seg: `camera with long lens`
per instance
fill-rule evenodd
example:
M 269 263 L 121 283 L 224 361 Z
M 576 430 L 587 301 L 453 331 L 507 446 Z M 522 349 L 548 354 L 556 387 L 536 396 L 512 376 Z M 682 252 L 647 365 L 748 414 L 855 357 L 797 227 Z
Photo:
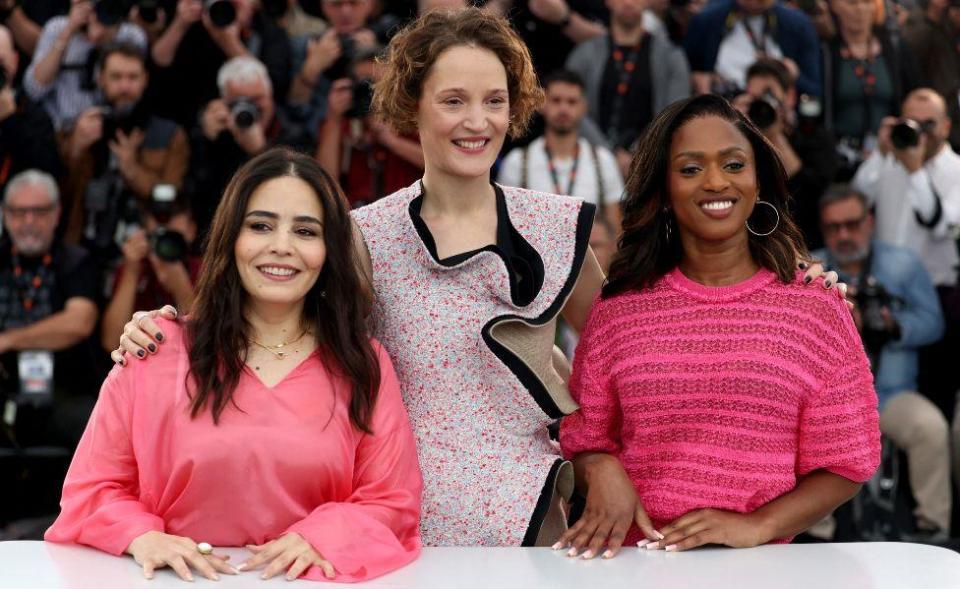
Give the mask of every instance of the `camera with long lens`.
M 861 337 L 865 347 L 872 357 L 877 357 L 885 345 L 893 339 L 894 333 L 888 326 L 884 316 L 883 308 L 892 309 L 895 299 L 874 276 L 869 274 L 860 286 L 856 296 L 856 301 L 861 313 Z
M 157 222 L 157 228 L 147 236 L 151 250 L 159 259 L 169 262 L 179 261 L 186 258 L 188 251 L 188 245 L 184 236 L 180 232 L 169 229 L 166 225 L 175 213 L 176 190 L 174 186 L 167 184 L 159 184 L 154 187 L 149 205 L 150 213 Z
M 761 96 L 753 100 L 748 107 L 748 116 L 753 123 L 760 129 L 766 129 L 773 125 L 778 119 L 778 113 L 782 103 L 768 90 Z
M 218 28 L 224 28 L 234 23 L 237 16 L 235 7 L 232 0 L 206 0 L 204 8 L 212 24 Z
M 94 10 L 98 22 L 105 26 L 110 27 L 118 25 L 125 20 L 129 11 L 128 3 L 124 0 L 95 0 Z
M 936 123 L 933 121 L 927 121 L 920 123 L 911 119 L 902 119 L 891 128 L 890 137 L 893 146 L 897 149 L 904 149 L 914 147 L 919 144 L 921 134 L 928 132 L 933 129 Z
M 243 130 L 247 129 L 254 125 L 260 118 L 261 114 L 255 103 L 245 98 L 239 98 L 230 102 L 228 106 L 236 127 Z
M 341 54 L 333 64 L 328 69 L 325 75 L 328 79 L 333 80 L 349 77 L 351 66 L 356 57 L 357 49 L 356 43 L 353 37 L 348 34 L 343 34 L 338 37 L 341 50 Z

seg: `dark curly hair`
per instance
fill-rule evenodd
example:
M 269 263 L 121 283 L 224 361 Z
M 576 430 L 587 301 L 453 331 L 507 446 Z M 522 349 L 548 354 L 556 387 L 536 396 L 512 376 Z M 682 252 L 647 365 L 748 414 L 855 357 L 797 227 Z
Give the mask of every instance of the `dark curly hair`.
M 447 49 L 457 46 L 470 46 L 488 50 L 496 54 L 506 70 L 511 120 L 509 130 L 510 136 L 515 138 L 523 135 L 533 114 L 542 103 L 543 97 L 528 49 L 505 18 L 493 16 L 476 7 L 459 10 L 433 10 L 418 18 L 394 36 L 387 49 L 387 56 L 379 61 L 384 68 L 383 76 L 375 85 L 372 109 L 400 133 L 415 133 L 418 105 L 424 82 L 437 58 Z
M 798 259 L 808 257 L 801 233 L 787 212 L 791 198 L 787 185 L 787 177 L 776 150 L 753 124 L 723 98 L 715 95 L 702 95 L 673 103 L 662 111 L 645 131 L 631 165 L 623 207 L 622 233 L 603 292 L 604 298 L 629 290 L 647 288 L 678 265 L 683 254 L 679 238 L 666 240 L 667 223 L 675 223 L 672 212 L 666 211 L 670 203 L 668 175 L 671 144 L 674 134 L 686 123 L 697 118 L 715 116 L 732 123 L 749 142 L 753 149 L 760 193 L 758 197 L 776 207 L 780 217 L 779 225 L 772 234 L 762 237 L 748 234 L 750 254 L 759 265 L 773 271 L 784 284 L 794 279 Z

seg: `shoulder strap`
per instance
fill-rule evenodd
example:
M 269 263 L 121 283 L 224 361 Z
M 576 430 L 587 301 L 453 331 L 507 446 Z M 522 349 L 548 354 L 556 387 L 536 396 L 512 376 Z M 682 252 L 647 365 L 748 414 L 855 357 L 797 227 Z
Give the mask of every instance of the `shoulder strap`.
M 605 208 L 605 184 L 602 171 L 599 160 L 598 150 L 596 145 L 590 142 L 590 149 L 593 163 L 597 179 L 597 186 L 598 194 L 597 198 L 598 208 L 602 213 Z
M 521 157 L 521 173 L 520 188 L 528 188 L 529 180 L 529 144 L 522 148 Z

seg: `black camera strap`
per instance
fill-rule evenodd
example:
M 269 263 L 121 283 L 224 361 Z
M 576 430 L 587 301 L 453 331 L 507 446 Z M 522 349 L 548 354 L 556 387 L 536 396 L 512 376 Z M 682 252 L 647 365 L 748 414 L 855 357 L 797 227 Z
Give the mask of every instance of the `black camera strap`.
M 874 68 L 877 57 L 872 54 L 875 38 L 871 36 L 868 44 L 867 57 L 863 59 L 854 57 L 851 49 L 847 42 L 841 37 L 840 55 L 843 59 L 854 62 L 853 73 L 861 85 L 864 114 L 860 136 L 860 147 L 862 148 L 866 137 L 870 130 L 870 125 L 873 114 L 873 107 L 872 100 L 876 90 L 877 80 L 876 73 Z
M 622 115 L 628 93 L 633 82 L 639 58 L 642 51 L 644 42 L 648 40 L 648 34 L 643 32 L 640 41 L 630 48 L 620 47 L 614 44 L 612 37 L 609 38 L 609 50 L 617 76 L 617 83 L 611 107 L 611 112 L 606 131 L 607 138 L 615 148 L 618 144 L 621 132 Z

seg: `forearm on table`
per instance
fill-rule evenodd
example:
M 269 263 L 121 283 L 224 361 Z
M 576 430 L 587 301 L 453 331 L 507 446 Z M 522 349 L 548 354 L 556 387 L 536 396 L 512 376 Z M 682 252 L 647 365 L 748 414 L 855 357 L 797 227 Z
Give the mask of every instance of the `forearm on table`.
M 752 513 L 764 531 L 765 542 L 796 535 L 810 528 L 852 497 L 859 491 L 861 484 L 854 482 L 839 475 L 823 470 L 817 470 L 804 477 L 793 490 L 766 504 Z

